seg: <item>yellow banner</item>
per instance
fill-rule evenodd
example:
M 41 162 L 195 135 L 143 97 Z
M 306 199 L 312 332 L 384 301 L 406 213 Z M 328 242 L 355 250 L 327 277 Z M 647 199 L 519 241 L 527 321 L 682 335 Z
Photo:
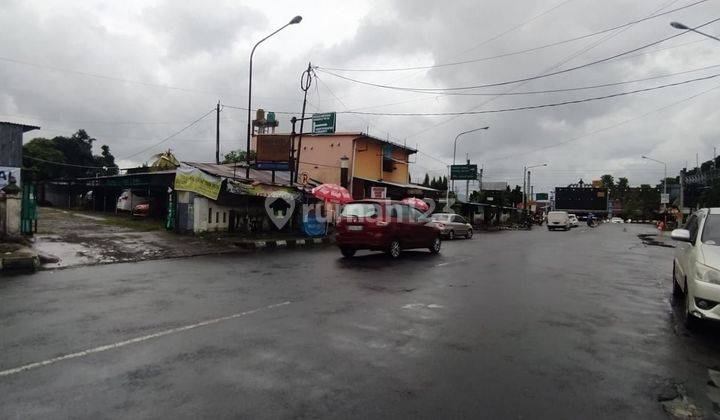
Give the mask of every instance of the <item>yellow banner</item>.
M 187 167 L 181 167 L 176 172 L 174 187 L 177 190 L 194 192 L 214 200 L 217 200 L 219 195 L 222 183 L 222 179 L 211 176 L 195 168 Z

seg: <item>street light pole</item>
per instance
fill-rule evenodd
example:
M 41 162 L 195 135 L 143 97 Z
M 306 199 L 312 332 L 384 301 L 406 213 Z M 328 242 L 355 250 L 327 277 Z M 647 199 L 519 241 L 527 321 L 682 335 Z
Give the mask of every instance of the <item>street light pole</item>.
M 250 178 L 250 147 L 252 131 L 252 119 L 251 115 L 252 109 L 252 85 L 253 63 L 253 56 L 256 48 L 263 42 L 290 25 L 300 23 L 302 19 L 302 16 L 295 16 L 292 20 L 269 35 L 257 42 L 254 46 L 251 51 L 249 62 L 249 83 L 248 91 L 247 128 L 246 151 L 246 178 Z
M 524 166 L 523 173 L 523 212 L 527 211 L 526 210 L 527 204 L 527 190 L 531 188 L 529 184 L 530 182 L 529 170 L 534 168 L 541 167 L 546 167 L 549 165 L 546 163 L 543 164 L 541 164 L 530 166 Z
M 719 41 L 720 41 L 720 38 L 714 36 L 700 31 L 694 28 L 691 28 L 679 22 L 674 22 L 669 23 L 671 26 L 677 29 L 691 31 L 712 39 Z
M 667 164 L 666 162 L 651 158 L 643 155 L 642 158 L 645 159 L 659 163 L 664 165 L 664 169 L 663 188 L 663 194 L 667 196 Z M 663 207 L 667 207 L 667 204 L 663 204 Z
M 482 130 L 486 130 L 490 128 L 491 127 L 487 126 L 478 128 L 462 132 L 457 135 L 454 140 L 453 155 L 453 166 L 456 162 L 456 154 L 457 142 L 460 136 L 477 131 Z M 449 205 L 449 193 L 450 189 L 446 189 L 446 205 Z M 451 179 L 451 187 L 454 193 L 454 180 Z M 452 178 L 452 176 L 449 177 Z

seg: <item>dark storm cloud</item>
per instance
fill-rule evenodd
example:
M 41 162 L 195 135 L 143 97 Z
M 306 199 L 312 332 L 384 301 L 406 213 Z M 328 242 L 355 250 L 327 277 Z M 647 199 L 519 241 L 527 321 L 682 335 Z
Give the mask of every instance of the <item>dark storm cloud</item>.
M 168 55 L 179 58 L 187 57 L 202 53 L 216 54 L 228 50 L 242 33 L 248 33 L 251 28 L 263 28 L 267 23 L 266 17 L 259 11 L 243 6 L 236 1 L 222 0 L 205 1 L 201 3 L 169 0 L 164 0 L 148 8 L 143 14 L 150 27 L 162 34 L 167 43 Z
M 81 126 L 109 145 L 118 158 L 129 156 L 176 131 L 221 101 L 226 104 L 246 106 L 247 60 L 252 43 L 279 27 L 277 15 L 299 7 L 305 19 L 267 42 L 256 52 L 253 104 L 269 110 L 300 112 L 299 76 L 309 61 L 322 66 L 373 68 L 413 66 L 492 56 L 574 37 L 644 17 L 659 9 L 679 7 L 691 1 L 662 2 L 618 0 L 603 3 L 587 0 L 526 2 L 476 1 L 441 2 L 426 0 L 373 3 L 356 16 L 354 32 L 340 36 L 329 29 L 332 22 L 357 12 L 358 8 L 339 2 L 306 10 L 295 4 L 248 5 L 226 1 L 195 3 L 163 0 L 149 5 L 139 2 L 125 11 L 112 3 L 68 3 L 61 6 L 40 2 L 5 1 L 0 11 L 0 55 L 46 66 L 36 67 L 0 61 L 0 118 L 15 115 L 40 116 L 43 120 L 24 119 L 57 131 L 43 131 L 42 135 L 68 134 Z M 712 81 L 599 102 L 530 111 L 457 117 L 400 117 L 339 115 L 340 130 L 368 130 L 375 135 L 421 148 L 412 172 L 416 178 L 429 171 L 438 176 L 452 158 L 452 139 L 461 131 L 489 124 L 491 131 L 460 138 L 458 160 L 469 153 L 472 160 L 485 165 L 489 179 L 508 179 L 519 184 L 522 165 L 548 161 L 549 169 L 535 171 L 537 190 L 601 175 L 596 170 L 626 171 L 636 182 L 653 182 L 659 174 L 638 156 L 646 153 L 671 162 L 675 169 L 698 152 L 708 157 L 719 134 L 720 114 L 714 109 L 719 93 L 711 93 L 608 130 L 602 130 L 718 84 Z M 396 73 L 347 73 L 349 77 L 400 86 L 443 87 L 485 83 L 537 75 L 554 68 L 566 68 L 609 56 L 676 33 L 667 23 L 675 19 L 694 25 L 720 15 L 717 2 L 708 2 L 682 12 L 636 25 L 609 38 L 597 37 L 521 55 L 444 68 Z M 574 99 L 708 74 L 713 70 L 635 85 L 572 93 L 490 98 L 428 95 L 384 90 L 350 83 L 322 73 L 309 93 L 309 111 L 342 111 L 347 108 L 394 112 L 437 112 L 496 109 Z M 536 90 L 619 81 L 720 64 L 720 47 L 710 42 L 700 43 L 612 62 L 518 86 L 487 88 L 486 92 Z M 210 118 L 163 144 L 132 159 L 140 161 L 169 146 L 184 160 L 212 160 L 215 122 Z M 224 152 L 244 144 L 245 112 L 226 108 L 222 114 L 221 134 Z M 55 71 L 46 67 L 72 69 L 124 79 L 183 88 L 170 89 Z M 698 40 L 695 35 L 684 35 L 667 46 Z M 290 127 L 285 117 L 281 117 L 281 128 Z M 120 124 L 131 120 L 144 124 Z

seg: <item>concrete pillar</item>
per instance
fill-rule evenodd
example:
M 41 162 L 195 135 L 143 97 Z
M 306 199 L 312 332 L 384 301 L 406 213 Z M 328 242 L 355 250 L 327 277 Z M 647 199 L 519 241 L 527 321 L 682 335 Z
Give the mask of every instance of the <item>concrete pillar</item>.
M 21 196 L 14 194 L 6 196 L 6 209 L 5 213 L 6 217 L 5 223 L 6 229 L 6 234 L 9 236 L 16 236 L 20 235 L 21 217 Z

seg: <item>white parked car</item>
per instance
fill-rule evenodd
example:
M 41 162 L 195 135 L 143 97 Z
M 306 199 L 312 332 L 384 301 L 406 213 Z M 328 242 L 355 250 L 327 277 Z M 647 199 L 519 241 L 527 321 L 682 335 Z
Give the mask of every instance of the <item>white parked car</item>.
M 579 221 L 576 215 L 574 214 L 569 214 L 568 216 L 570 224 L 570 227 L 578 227 L 579 225 Z
M 624 223 L 624 220 L 622 218 L 618 217 L 612 217 L 610 221 L 611 223 L 620 224 Z
M 673 265 L 673 295 L 677 298 L 683 297 L 683 314 L 685 324 L 690 327 L 698 319 L 720 320 L 720 208 L 700 209 L 691 215 L 683 228 L 673 230 L 671 234 L 672 239 L 683 242 L 676 247 Z
M 547 226 L 548 230 L 561 229 L 568 231 L 571 228 L 569 214 L 564 211 L 549 211 L 547 217 Z

